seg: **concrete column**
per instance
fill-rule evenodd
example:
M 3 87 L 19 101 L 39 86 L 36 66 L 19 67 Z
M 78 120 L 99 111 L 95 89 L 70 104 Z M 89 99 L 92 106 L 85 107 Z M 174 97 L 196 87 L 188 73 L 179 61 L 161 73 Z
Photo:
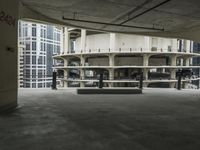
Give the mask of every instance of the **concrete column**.
M 177 60 L 177 56 L 174 56 L 174 55 L 170 57 L 171 61 L 171 66 L 176 66 L 177 62 L 176 64 Z
M 148 73 L 149 69 L 143 69 L 143 74 L 144 80 L 148 80 Z
M 114 69 L 109 69 L 109 80 L 114 80 Z M 109 87 L 113 87 L 113 83 L 108 83 Z
M 186 52 L 189 53 L 190 53 L 190 40 L 184 40 L 186 41 L 185 43 L 186 45 L 185 44 Z
M 80 69 L 80 79 L 83 80 L 85 79 L 85 73 L 84 69 Z M 80 82 L 80 87 L 84 87 L 85 85 L 83 81 Z
M 170 78 L 172 79 L 176 79 L 176 69 L 171 69 L 170 72 Z
M 174 82 L 172 84 L 171 82 L 169 86 L 171 87 L 169 88 L 175 88 L 176 83 Z
M 184 57 L 184 66 L 190 66 L 190 57 L 186 57 L 185 59 Z
M 69 61 L 66 59 L 64 59 L 64 66 L 68 66 Z
M 184 89 L 188 89 L 188 82 L 183 82 Z
M 109 66 L 114 66 L 115 64 L 115 56 L 116 55 L 112 54 L 110 55 L 109 56 Z
M 69 51 L 69 45 L 70 35 L 68 31 L 68 28 L 67 27 L 63 27 L 64 34 L 63 45 L 64 50 L 64 54 L 67 54 Z
M 17 70 L 17 56 L 18 51 L 17 44 L 17 34 L 18 26 L 17 28 L 18 20 L 18 0 L 8 0 L 4 1 L 0 1 L 0 12 L 2 12 L 0 24 L 0 34 L 1 32 L 0 41 L 0 71 L 1 69 L 0 78 L 0 111 L 8 108 L 15 107 L 17 104 L 17 89 L 18 85 L 17 78 L 18 71 Z
M 144 54 L 143 57 L 143 66 L 149 66 L 149 57 L 151 57 L 147 54 Z
M 116 49 L 116 34 L 114 33 L 110 33 L 110 47 L 108 47 L 112 50 L 110 51 L 115 51 Z
M 80 47 L 81 45 L 80 50 L 84 52 L 86 51 L 86 31 L 87 30 L 83 29 L 81 31 L 81 43 Z
M 178 43 L 177 39 L 173 39 L 171 40 L 172 52 L 177 52 L 178 48 Z
M 82 79 L 82 81 L 85 77 L 85 73 L 84 69 L 80 69 L 80 79 Z
M 64 79 L 68 80 L 66 79 L 68 79 L 68 71 L 69 73 L 68 69 L 65 69 L 64 72 Z M 69 87 L 68 86 L 68 81 L 63 81 L 65 82 L 63 83 L 65 88 Z
M 82 56 L 80 58 L 80 64 L 81 66 L 85 66 L 85 58 L 86 57 Z
M 176 69 L 170 69 L 170 79 L 175 80 L 176 78 Z M 169 84 L 170 89 L 171 88 L 175 88 L 176 83 L 174 82 L 170 83 Z
M 164 67 L 162 70 L 162 73 L 165 73 L 166 71 L 166 69 Z

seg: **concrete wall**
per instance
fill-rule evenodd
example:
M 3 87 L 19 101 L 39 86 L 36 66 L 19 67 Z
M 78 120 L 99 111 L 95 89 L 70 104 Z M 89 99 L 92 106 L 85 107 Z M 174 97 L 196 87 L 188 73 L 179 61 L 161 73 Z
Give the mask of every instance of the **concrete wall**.
M 0 106 L 0 110 L 1 110 L 6 107 L 15 106 L 17 102 L 17 33 L 18 13 L 18 0 L 7 0 L 5 1 L 0 1 L 0 11 L 1 15 L 0 28 L 1 37 L 0 35 L 0 53 L 1 51 L 0 58 Z M 5 16 L 9 16 L 7 20 Z
M 108 50 L 109 48 L 109 38 L 110 38 L 109 34 L 97 34 L 93 35 L 90 35 L 86 37 L 86 50 L 92 49 L 93 50 L 104 49 Z M 81 38 L 77 38 L 75 42 L 75 50 L 80 51 L 81 49 Z
M 130 50 L 131 47 L 132 51 L 137 50 L 137 51 L 141 49 L 144 51 L 151 51 L 152 46 L 153 47 L 156 47 L 158 52 L 159 51 L 168 51 L 169 48 L 173 49 L 173 51 L 177 51 L 178 47 L 178 43 L 177 39 L 163 38 L 155 37 L 143 36 L 139 35 L 121 34 L 113 34 L 105 33 L 103 34 L 87 35 L 86 40 L 86 51 L 88 51 L 90 49 L 94 51 L 99 49 L 108 51 L 109 48 L 111 48 L 111 51 L 122 49 L 122 51 L 125 50 Z M 81 38 L 77 38 L 75 44 L 76 42 L 75 50 L 80 51 L 80 43 Z
M 122 49 L 128 49 L 133 48 L 133 50 L 136 49 L 149 49 L 147 41 L 148 43 L 148 40 L 144 39 L 147 37 L 143 36 L 134 35 L 122 34 L 117 34 L 116 39 L 116 45 L 117 49 L 121 48 Z

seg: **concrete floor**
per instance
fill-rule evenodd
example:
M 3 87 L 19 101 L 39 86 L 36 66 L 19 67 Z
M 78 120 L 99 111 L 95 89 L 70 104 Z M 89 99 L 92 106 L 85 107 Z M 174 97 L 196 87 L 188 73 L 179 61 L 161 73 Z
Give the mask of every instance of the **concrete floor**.
M 19 107 L 14 113 L 5 114 L 0 116 L 0 150 L 200 150 L 200 90 L 186 90 L 178 91 L 174 89 L 146 89 L 142 95 L 77 95 L 75 90 L 62 90 L 52 91 L 47 89 L 32 90 L 23 89 L 19 91 Z

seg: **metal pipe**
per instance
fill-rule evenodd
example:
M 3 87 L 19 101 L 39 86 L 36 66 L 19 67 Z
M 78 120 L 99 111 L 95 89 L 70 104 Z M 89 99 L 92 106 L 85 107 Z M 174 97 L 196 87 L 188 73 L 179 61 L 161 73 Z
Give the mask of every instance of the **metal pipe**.
M 126 20 L 119 24 L 122 25 L 140 16 L 158 7 L 165 4 L 166 3 L 172 0 L 165 0 L 164 2 L 160 3 L 157 5 L 151 8 L 150 8 L 143 12 L 137 15 Z
M 65 20 L 77 22 L 91 23 L 94 24 L 106 25 L 111 26 L 124 27 L 131 28 L 144 29 L 149 30 L 164 31 L 164 29 L 160 29 L 147 27 L 136 26 L 126 25 L 116 24 L 103 22 L 93 21 L 83 20 L 79 19 L 75 19 L 67 18 L 63 16 L 63 20 Z

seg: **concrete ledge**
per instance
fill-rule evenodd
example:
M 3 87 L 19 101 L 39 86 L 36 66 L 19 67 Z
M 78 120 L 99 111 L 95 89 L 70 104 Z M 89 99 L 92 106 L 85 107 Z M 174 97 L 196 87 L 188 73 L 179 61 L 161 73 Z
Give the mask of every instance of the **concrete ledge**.
M 135 89 L 119 88 L 112 88 L 104 89 L 100 89 L 92 88 L 94 89 L 88 88 L 81 88 L 77 89 L 77 94 L 142 94 L 142 90 L 140 89 Z

